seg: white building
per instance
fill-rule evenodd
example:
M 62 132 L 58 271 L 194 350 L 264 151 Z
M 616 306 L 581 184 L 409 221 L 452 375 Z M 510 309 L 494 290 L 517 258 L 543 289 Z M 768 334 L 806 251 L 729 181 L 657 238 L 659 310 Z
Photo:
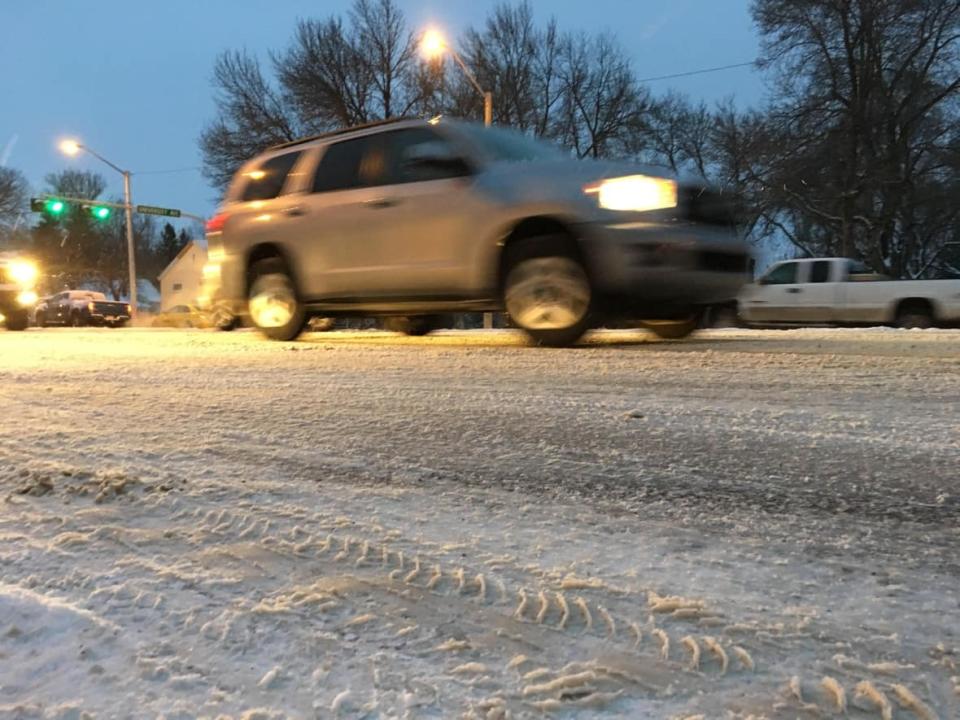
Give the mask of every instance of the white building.
M 161 309 L 165 311 L 177 305 L 191 305 L 196 304 L 201 291 L 201 286 L 203 278 L 203 268 L 207 261 L 207 251 L 205 246 L 195 240 L 191 240 L 159 275 L 161 302 Z

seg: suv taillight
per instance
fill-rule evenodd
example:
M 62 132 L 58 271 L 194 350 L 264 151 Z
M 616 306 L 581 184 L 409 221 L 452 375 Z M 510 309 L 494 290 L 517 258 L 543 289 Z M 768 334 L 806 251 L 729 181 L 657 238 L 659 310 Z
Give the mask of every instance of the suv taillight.
M 228 213 L 218 213 L 207 222 L 205 228 L 207 233 L 217 232 L 221 231 L 228 217 Z

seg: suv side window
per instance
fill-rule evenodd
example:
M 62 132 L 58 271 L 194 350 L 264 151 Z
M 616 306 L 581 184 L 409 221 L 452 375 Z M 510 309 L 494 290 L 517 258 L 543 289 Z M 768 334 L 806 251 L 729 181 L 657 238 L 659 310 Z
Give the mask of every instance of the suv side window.
M 411 165 L 410 160 L 426 153 L 453 160 L 460 155 L 448 140 L 431 129 L 419 127 L 388 132 L 383 135 L 386 153 L 386 173 L 385 184 L 398 184 L 414 182 L 420 182 L 466 176 L 470 172 L 465 163 L 454 161 L 432 165 Z
M 377 182 L 377 176 L 382 174 L 382 154 L 375 139 L 379 136 L 366 136 L 330 144 L 325 150 L 317 168 L 313 184 L 313 192 L 326 192 L 351 189 L 382 183 Z
M 777 285 L 778 284 L 796 284 L 797 272 L 799 264 L 795 262 L 790 262 L 779 266 L 766 275 L 765 280 L 765 284 Z
M 303 151 L 295 151 L 270 158 L 257 168 L 247 173 L 247 183 L 240 198 L 241 201 L 269 200 L 277 197 L 280 193 L 287 177 Z
M 810 276 L 809 283 L 825 283 L 829 282 L 830 276 L 830 270 L 832 263 L 829 261 L 816 261 L 811 264 Z

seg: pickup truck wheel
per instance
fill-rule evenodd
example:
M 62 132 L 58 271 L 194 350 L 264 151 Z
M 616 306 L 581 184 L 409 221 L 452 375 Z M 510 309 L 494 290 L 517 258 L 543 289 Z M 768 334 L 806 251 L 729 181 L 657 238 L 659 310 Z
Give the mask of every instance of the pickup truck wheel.
M 79 311 L 73 311 L 70 316 L 70 325 L 73 327 L 82 327 L 86 324 L 83 317 Z
M 512 322 L 523 330 L 536 344 L 553 347 L 569 346 L 579 340 L 588 328 L 592 299 L 592 287 L 583 265 L 565 249 L 564 238 L 541 237 L 522 241 L 507 249 L 506 274 L 503 291 L 503 302 Z
M 23 331 L 27 329 L 29 321 L 28 313 L 24 310 L 14 310 L 6 314 L 5 325 L 7 330 L 12 331 Z
M 699 317 L 695 315 L 690 318 L 681 320 L 658 320 L 644 321 L 641 326 L 652 332 L 660 338 L 673 340 L 686 338 L 694 332 L 699 326 Z
M 922 303 L 911 302 L 903 304 L 898 310 L 896 317 L 896 326 L 900 328 L 911 329 L 915 328 L 920 329 L 927 329 L 933 327 L 933 320 L 932 313 L 929 307 Z
M 284 262 L 279 259 L 271 258 L 256 263 L 251 269 L 250 289 L 248 295 L 248 306 L 252 321 L 264 335 L 275 340 L 286 341 L 293 340 L 301 334 L 307 323 L 305 308 L 300 300 L 293 280 Z

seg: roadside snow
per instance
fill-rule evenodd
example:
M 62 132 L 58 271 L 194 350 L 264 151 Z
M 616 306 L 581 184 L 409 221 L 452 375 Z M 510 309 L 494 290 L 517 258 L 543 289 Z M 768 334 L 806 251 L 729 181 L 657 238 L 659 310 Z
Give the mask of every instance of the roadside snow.
M 266 343 L 252 333 L 46 330 L 0 336 L 0 718 L 163 717 L 301 718 L 598 717 L 827 717 L 880 718 L 881 709 L 863 682 L 887 699 L 894 718 L 923 717 L 895 687 L 904 685 L 940 718 L 958 717 L 959 542 L 960 332 L 710 331 L 686 343 L 654 342 L 641 333 L 598 333 L 582 348 L 560 351 L 526 348 L 513 332 L 452 332 L 417 339 L 367 332 L 314 335 L 299 343 Z

